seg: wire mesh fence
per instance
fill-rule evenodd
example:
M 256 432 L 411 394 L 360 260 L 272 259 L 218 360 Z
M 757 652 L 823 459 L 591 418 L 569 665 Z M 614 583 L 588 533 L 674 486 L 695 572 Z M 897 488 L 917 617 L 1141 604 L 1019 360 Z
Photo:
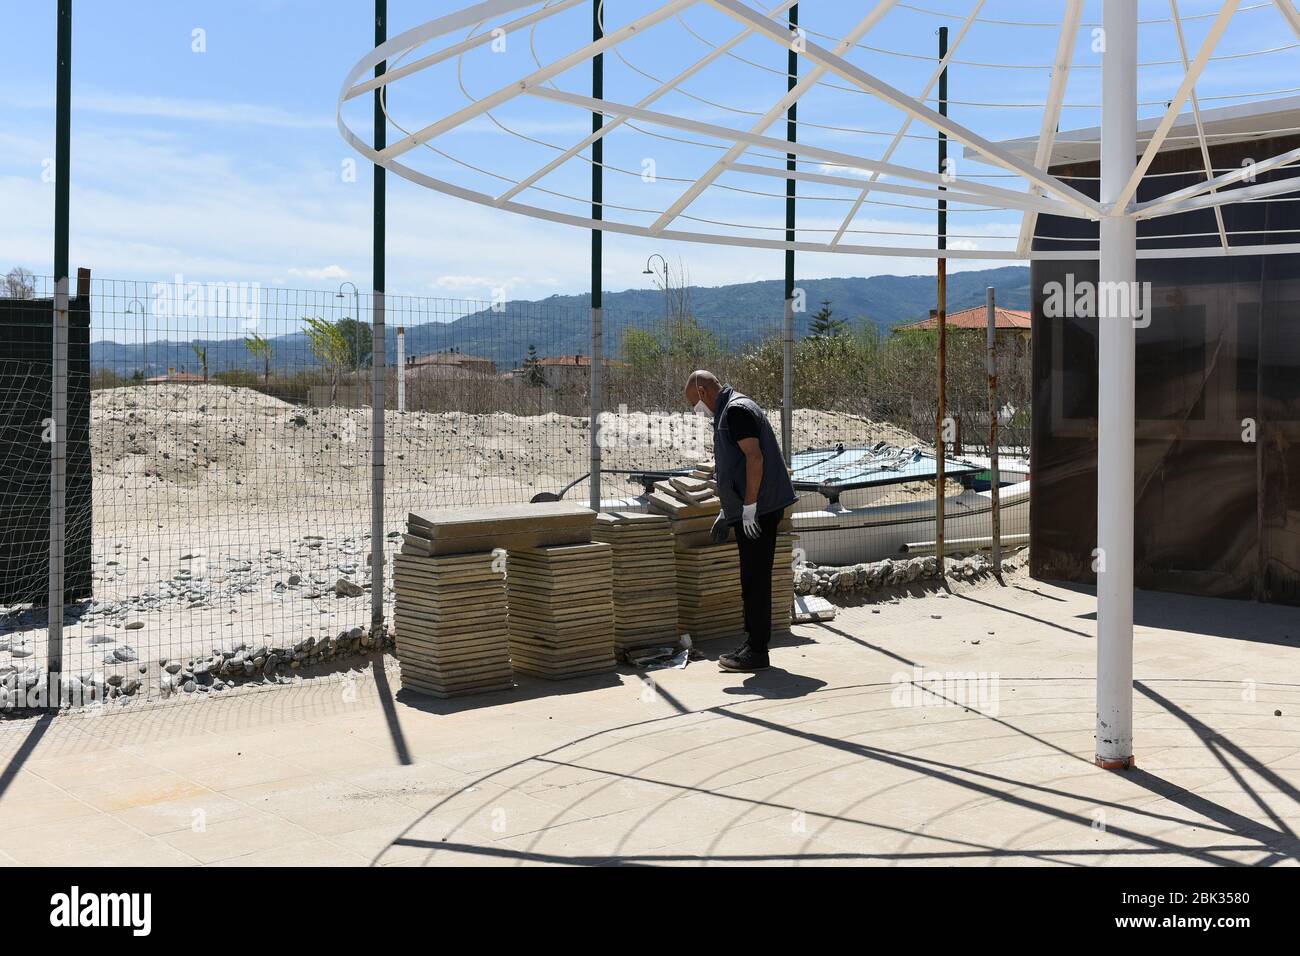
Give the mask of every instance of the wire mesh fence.
M 582 304 L 471 301 L 384 295 L 385 476 L 382 538 L 372 538 L 374 298 L 347 283 L 336 291 L 291 290 L 233 283 L 92 281 L 86 276 L 70 309 L 66 578 L 62 672 L 114 699 L 202 696 L 312 676 L 350 675 L 381 640 L 370 636 L 372 589 L 382 588 L 386 619 L 391 619 L 391 575 L 372 583 L 370 553 L 381 546 L 389 569 L 408 512 L 559 497 L 586 503 L 590 468 L 590 310 Z M 891 345 L 870 329 L 844 326 L 804 335 L 797 344 L 793 440 L 801 499 L 795 510 L 803 561 L 835 566 L 878 560 L 935 540 L 934 481 L 910 464 L 932 452 L 933 408 L 923 402 L 926 339 Z M 659 316 L 604 310 L 606 358 L 600 427 L 603 502 L 636 509 L 650 480 L 711 457 L 712 427 L 685 407 L 683 383 L 694 368 L 707 367 L 764 405 L 780 434 L 781 319 L 726 332 L 668 306 Z M 40 278 L 0 303 L 7 346 L 0 367 L 0 447 L 4 548 L 0 555 L 0 671 L 11 696 L 46 666 L 49 529 L 49 447 L 44 435 L 50 402 L 52 283 Z M 978 463 L 957 464 L 948 485 L 947 539 L 971 542 L 988 535 L 987 495 L 980 496 Z M 854 456 L 883 466 L 881 485 L 840 481 L 832 470 Z

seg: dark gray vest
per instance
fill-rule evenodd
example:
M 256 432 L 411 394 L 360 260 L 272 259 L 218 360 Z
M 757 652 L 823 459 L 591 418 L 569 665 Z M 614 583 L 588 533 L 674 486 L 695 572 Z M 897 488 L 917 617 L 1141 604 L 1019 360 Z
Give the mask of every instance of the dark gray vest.
M 749 410 L 759 423 L 759 441 L 764 461 L 764 468 L 755 512 L 761 516 L 795 504 L 796 498 L 776 436 L 762 409 L 751 399 L 726 384 L 719 394 L 714 415 L 714 453 L 718 490 L 724 516 L 729 523 L 741 520 L 746 488 L 746 459 L 736 440 L 730 435 L 723 412 L 729 405 L 738 404 Z

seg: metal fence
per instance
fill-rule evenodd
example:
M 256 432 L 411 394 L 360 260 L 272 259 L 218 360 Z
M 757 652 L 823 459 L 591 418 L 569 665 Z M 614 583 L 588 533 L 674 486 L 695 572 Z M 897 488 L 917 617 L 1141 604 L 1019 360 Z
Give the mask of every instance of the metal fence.
M 67 382 L 69 400 L 67 564 L 61 671 L 124 701 L 161 696 L 204 696 L 316 675 L 349 675 L 371 650 L 371 552 L 379 546 L 389 566 L 408 512 L 461 505 L 524 502 L 544 493 L 586 502 L 590 441 L 590 311 L 584 306 L 385 296 L 382 541 L 372 539 L 374 350 L 372 296 L 347 286 L 335 291 L 290 290 L 229 283 L 85 281 L 75 304 Z M 766 406 L 779 432 L 781 392 L 781 315 L 757 326 L 716 326 L 667 309 L 659 316 L 606 310 L 606 361 L 600 433 L 603 499 L 631 501 L 644 490 L 634 473 L 688 467 L 711 455 L 711 432 L 683 406 L 683 384 L 692 368 L 709 367 Z M 9 334 L 27 350 L 0 360 L 0 482 L 4 482 L 6 553 L 0 557 L 6 588 L 0 607 L 0 673 L 11 696 L 46 666 L 50 451 L 43 437 L 49 404 L 51 282 L 37 278 L 8 317 Z M 924 360 L 909 371 L 871 363 L 884 346 L 871 330 L 848 328 L 802 338 L 797 353 L 793 443 L 796 450 L 932 445 L 934 412 L 921 401 Z M 810 493 L 800 508 L 821 513 L 820 529 L 804 536 L 804 555 L 827 565 L 872 560 L 935 540 L 932 480 L 843 492 L 838 502 Z M 961 503 L 964 489 L 952 481 L 946 537 L 976 549 L 989 521 Z M 393 593 L 381 586 L 387 619 Z

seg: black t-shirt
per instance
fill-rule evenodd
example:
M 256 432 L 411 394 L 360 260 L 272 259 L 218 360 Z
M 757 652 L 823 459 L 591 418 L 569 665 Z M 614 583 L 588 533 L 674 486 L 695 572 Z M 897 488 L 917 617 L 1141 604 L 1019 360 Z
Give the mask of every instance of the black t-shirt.
M 760 434 L 759 422 L 756 416 L 748 409 L 740 405 L 732 404 L 727 407 L 724 414 L 731 438 L 738 443 L 745 438 L 758 438 Z

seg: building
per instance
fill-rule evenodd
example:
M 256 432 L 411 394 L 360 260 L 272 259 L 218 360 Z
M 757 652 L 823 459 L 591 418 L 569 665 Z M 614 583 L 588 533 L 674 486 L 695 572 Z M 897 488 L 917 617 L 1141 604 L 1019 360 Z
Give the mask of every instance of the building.
M 1300 232 L 1300 206 L 1294 193 L 1222 207 L 1222 225 L 1211 208 L 1138 223 L 1137 297 L 1142 308 L 1136 327 L 1135 583 L 1139 587 L 1300 605 L 1300 254 L 1250 255 L 1250 246 L 1294 243 Z M 1031 572 L 1038 577 L 1092 583 L 1097 531 L 1098 321 L 1075 294 L 1098 282 L 1097 260 L 1034 260 L 1031 277 L 1034 398 L 1031 503 Z M 1201 111 L 1205 142 L 1216 175 L 1300 147 L 1300 96 L 1282 100 Z M 1190 114 L 1173 127 L 1135 198 L 1140 202 L 1207 179 L 1200 135 Z M 1095 198 L 1098 192 L 1098 129 L 1059 134 L 1051 156 L 1052 171 Z M 1076 250 L 1099 234 L 1096 222 L 1040 217 L 1033 246 L 1036 251 Z M 1294 165 L 1256 174 L 1255 183 L 1297 176 Z M 1206 255 L 1160 256 L 1162 247 L 1204 247 Z M 1157 124 L 1146 120 L 1137 127 L 1140 148 Z M 1031 157 L 1037 139 L 1007 144 Z
M 999 345 L 1028 345 L 1031 334 L 1031 315 L 1029 311 L 1009 309 L 995 306 L 995 339 Z M 987 329 L 987 306 L 980 306 L 945 314 L 945 325 L 948 330 L 973 331 L 985 336 Z M 896 326 L 891 331 L 896 334 L 914 331 L 933 331 L 938 329 L 937 310 L 932 309 L 928 318 L 917 322 Z
M 407 356 L 405 366 L 405 370 L 408 381 L 419 378 L 442 379 L 484 377 L 494 377 L 497 373 L 497 368 L 494 362 L 485 357 L 467 354 L 454 349 L 431 353 L 421 356 Z
M 546 387 L 554 389 L 582 389 L 590 386 L 591 360 L 589 356 L 578 354 L 571 355 L 539 357 L 538 364 Z M 603 369 L 608 370 L 626 367 L 626 363 L 606 358 L 603 362 Z M 522 367 L 514 372 L 513 379 L 527 383 L 527 369 Z

